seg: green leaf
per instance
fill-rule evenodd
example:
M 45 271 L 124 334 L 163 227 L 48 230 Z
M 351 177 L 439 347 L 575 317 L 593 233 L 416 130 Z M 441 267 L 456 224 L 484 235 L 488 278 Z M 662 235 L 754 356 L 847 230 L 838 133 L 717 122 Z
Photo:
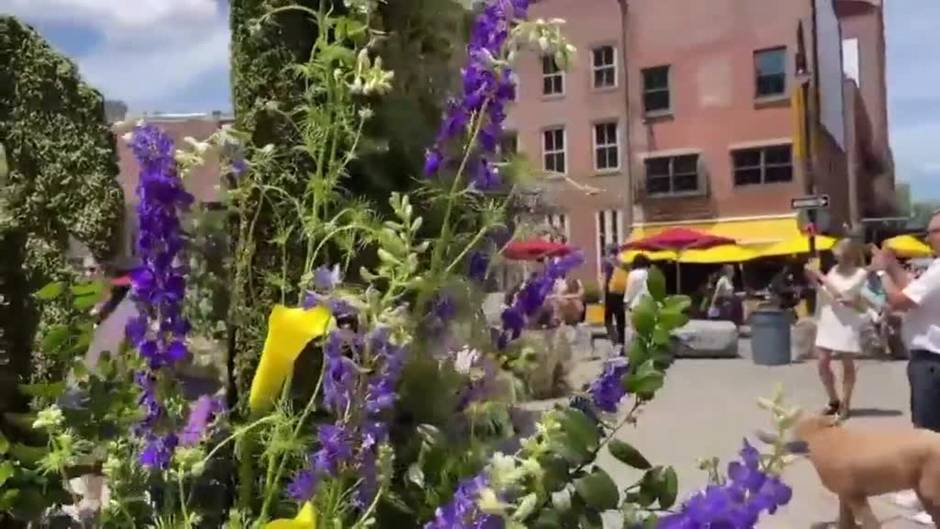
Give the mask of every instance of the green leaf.
M 562 522 L 561 515 L 556 511 L 552 509 L 544 509 L 540 511 L 539 515 L 532 525 L 533 529 L 557 529 L 562 526 Z
M 65 286 L 65 282 L 53 282 L 46 285 L 34 294 L 35 298 L 45 301 L 53 300 L 58 297 L 63 293 Z
M 69 329 L 67 325 L 60 324 L 50 326 L 42 339 L 41 344 L 43 351 L 48 353 L 57 351 L 69 336 Z
M 32 466 L 36 464 L 47 455 L 49 451 L 47 447 L 34 447 L 18 443 L 14 443 L 10 449 L 9 454 L 16 460 L 28 466 Z
M 678 478 L 675 470 L 671 467 L 666 467 L 662 473 L 661 478 L 658 498 L 661 509 L 669 509 L 674 505 L 677 498 L 678 488 Z
M 662 329 L 669 331 L 682 327 L 687 323 L 689 318 L 685 313 L 677 311 L 673 308 L 671 309 L 665 309 L 660 312 L 659 319 L 659 323 Z
M 21 393 L 27 396 L 37 398 L 54 399 L 59 397 L 64 392 L 66 387 L 65 382 L 55 382 L 53 383 L 19 384 L 18 388 Z
M 0 463 L 0 487 L 2 487 L 7 480 L 13 476 L 15 472 L 15 467 L 10 461 L 6 460 Z
M 98 296 L 104 291 L 104 283 L 100 281 L 90 281 L 92 282 L 80 283 L 72 286 L 70 289 L 73 295 L 78 296 L 93 295 Z
M 666 298 L 663 304 L 664 310 L 674 310 L 680 312 L 685 312 L 690 307 L 692 302 L 690 297 L 685 295 L 674 295 Z
M 648 360 L 635 372 L 629 374 L 624 377 L 625 383 L 625 387 L 628 392 L 641 396 L 647 397 L 652 395 L 664 385 L 664 374 L 656 368 L 653 360 Z
M 583 444 L 590 451 L 594 451 L 598 446 L 600 438 L 600 432 L 596 424 L 583 413 L 577 409 L 569 408 L 563 411 L 561 417 L 561 424 L 563 429 L 573 440 Z
M 18 489 L 10 489 L 4 491 L 0 497 L 0 511 L 7 511 L 11 510 L 14 505 L 17 498 L 20 492 Z
M 543 472 L 541 476 L 541 481 L 546 491 L 550 493 L 558 492 L 566 487 L 569 481 L 569 465 L 565 459 L 553 454 L 547 454 L 538 460 Z
M 630 347 L 629 356 L 630 365 L 641 365 L 648 360 L 649 354 L 647 345 L 645 340 L 633 340 L 633 341 Z
M 632 311 L 631 318 L 634 330 L 641 336 L 649 336 L 655 326 L 656 320 L 656 314 L 657 308 L 654 301 L 649 297 L 644 297 Z
M 661 347 L 671 344 L 671 335 L 668 329 L 662 326 L 657 326 L 654 330 L 652 334 L 652 342 L 656 345 Z
M 666 298 L 666 283 L 664 275 L 658 267 L 653 266 L 649 269 L 647 283 L 647 287 L 650 294 L 655 301 L 660 302 Z
M 651 464 L 636 448 L 629 444 L 618 439 L 611 439 L 608 446 L 611 453 L 614 457 L 623 463 L 636 469 L 645 470 L 652 468 Z
M 83 311 L 89 309 L 95 305 L 99 300 L 99 296 L 95 295 L 85 295 L 74 297 L 72 305 L 76 310 Z
M 619 500 L 619 493 L 616 484 L 605 471 L 599 468 L 595 468 L 591 474 L 578 479 L 574 483 L 575 489 L 580 497 L 584 500 L 587 505 L 599 510 L 605 510 L 614 509 L 618 506 Z
M 0 455 L 4 455 L 8 452 L 10 447 L 10 443 L 8 439 L 0 432 Z

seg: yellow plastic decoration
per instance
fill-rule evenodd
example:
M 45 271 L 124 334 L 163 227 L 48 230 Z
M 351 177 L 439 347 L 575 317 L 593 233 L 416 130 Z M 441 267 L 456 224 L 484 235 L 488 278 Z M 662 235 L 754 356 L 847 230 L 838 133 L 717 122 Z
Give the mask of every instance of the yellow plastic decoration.
M 290 308 L 280 305 L 276 305 L 269 316 L 268 331 L 261 358 L 252 383 L 249 399 L 249 405 L 252 413 L 263 413 L 272 407 L 299 354 L 310 341 L 326 333 L 331 320 L 331 313 L 325 307 L 317 307 L 308 310 L 301 308 Z
M 265 524 L 265 529 L 316 529 L 317 523 L 317 514 L 315 508 L 310 502 L 306 502 L 298 514 L 294 519 L 278 519 Z

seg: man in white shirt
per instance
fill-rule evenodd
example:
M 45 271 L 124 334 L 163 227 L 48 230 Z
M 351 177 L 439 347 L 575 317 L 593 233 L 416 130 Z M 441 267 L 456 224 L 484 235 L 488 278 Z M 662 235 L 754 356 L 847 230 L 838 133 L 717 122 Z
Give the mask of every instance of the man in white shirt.
M 940 255 L 940 212 L 935 212 L 928 225 L 927 240 L 933 250 L 935 256 L 926 272 L 915 279 L 903 269 L 891 251 L 873 249 L 873 267 L 887 272 L 882 276 L 887 304 L 892 310 L 903 313 L 902 335 L 910 356 L 908 375 L 911 388 L 911 415 L 915 427 L 940 432 L 940 260 L 936 256 Z M 920 513 L 913 518 L 918 521 L 930 521 L 925 513 Z M 898 498 L 898 503 L 913 505 L 917 503 Z

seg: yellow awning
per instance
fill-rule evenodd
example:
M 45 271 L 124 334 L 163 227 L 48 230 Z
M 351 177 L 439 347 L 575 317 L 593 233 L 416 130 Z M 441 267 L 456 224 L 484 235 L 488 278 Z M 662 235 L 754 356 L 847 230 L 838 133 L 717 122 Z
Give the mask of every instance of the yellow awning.
M 802 236 L 796 218 L 793 214 L 759 218 L 730 218 L 709 220 L 693 223 L 669 223 L 641 225 L 634 227 L 629 240 L 633 241 L 655 235 L 670 228 L 681 227 L 710 234 L 734 239 L 738 246 L 765 245 L 779 242 Z
M 885 240 L 882 247 L 887 247 L 900 257 L 905 258 L 915 258 L 930 257 L 933 253 L 930 247 L 919 239 L 911 235 L 901 235 Z
M 809 253 L 809 237 L 805 235 L 798 236 L 757 250 L 757 257 L 767 257 L 792 255 Z M 836 244 L 837 240 L 831 237 L 818 235 L 815 238 L 816 249 L 822 251 L 829 250 Z
M 740 246 L 731 244 L 718 246 L 706 249 L 692 249 L 681 252 L 678 259 L 679 263 L 710 264 L 740 262 L 749 260 L 755 258 L 758 254 L 753 248 Z

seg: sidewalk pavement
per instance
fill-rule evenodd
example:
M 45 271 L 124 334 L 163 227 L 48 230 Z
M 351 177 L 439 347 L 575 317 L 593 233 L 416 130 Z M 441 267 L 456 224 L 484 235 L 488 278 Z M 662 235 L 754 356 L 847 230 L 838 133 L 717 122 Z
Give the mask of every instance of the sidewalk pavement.
M 815 363 L 798 363 L 780 367 L 760 367 L 750 362 L 750 341 L 744 338 L 739 346 L 743 358 L 726 360 L 679 360 L 669 370 L 664 388 L 640 416 L 638 427 L 623 429 L 618 436 L 634 445 L 655 464 L 670 464 L 679 472 L 680 499 L 701 488 L 706 482 L 705 474 L 696 468 L 698 458 L 719 456 L 725 464 L 735 457 L 744 436 L 758 444 L 753 434 L 757 429 L 770 430 L 769 414 L 756 405 L 756 398 L 771 395 L 777 383 L 783 384 L 787 401 L 814 412 L 822 408 L 826 400 L 818 380 Z M 868 360 L 861 363 L 855 400 L 856 416 L 849 420 L 854 427 L 878 427 L 909 424 L 908 386 L 904 362 L 887 362 Z M 785 471 L 784 480 L 795 489 L 792 503 L 773 516 L 765 516 L 757 527 L 769 529 L 817 529 L 834 523 L 838 513 L 837 498 L 823 488 L 810 463 L 803 458 Z M 872 501 L 874 511 L 887 529 L 915 529 L 924 527 L 904 518 L 912 512 L 895 506 L 884 496 Z M 600 462 L 621 486 L 633 483 L 639 476 L 605 453 Z M 596 376 L 602 366 L 599 360 L 588 360 L 585 354 L 572 373 L 572 381 L 577 387 Z

